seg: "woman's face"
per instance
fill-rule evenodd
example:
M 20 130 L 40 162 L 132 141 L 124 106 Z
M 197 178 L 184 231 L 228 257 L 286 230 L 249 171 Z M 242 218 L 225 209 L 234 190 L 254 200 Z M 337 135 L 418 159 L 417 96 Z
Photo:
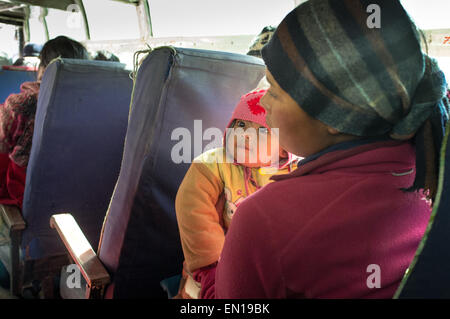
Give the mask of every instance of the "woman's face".
M 336 137 L 339 133 L 334 131 L 326 125 L 305 113 L 295 100 L 278 85 L 271 73 L 267 69 L 266 74 L 267 81 L 270 85 L 269 89 L 261 99 L 260 104 L 266 109 L 266 121 L 270 128 L 279 128 L 279 142 L 281 147 L 287 151 L 301 157 L 306 157 L 314 154 L 336 143 Z

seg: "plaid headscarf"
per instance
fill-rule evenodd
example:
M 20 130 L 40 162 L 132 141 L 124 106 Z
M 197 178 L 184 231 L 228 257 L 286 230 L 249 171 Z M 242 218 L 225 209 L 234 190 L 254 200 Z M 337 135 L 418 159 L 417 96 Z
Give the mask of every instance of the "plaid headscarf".
M 432 199 L 435 193 L 438 164 L 438 155 L 448 114 L 447 86 L 444 75 L 435 61 L 421 52 L 419 33 L 398 0 L 309 0 L 290 12 L 280 24 L 271 40 L 261 51 L 268 69 L 279 84 L 310 116 L 344 133 L 362 137 L 389 136 L 394 139 L 407 140 L 413 138 L 416 144 L 416 180 L 410 190 L 424 189 Z M 381 24 L 379 28 L 372 26 L 373 4 L 378 5 Z

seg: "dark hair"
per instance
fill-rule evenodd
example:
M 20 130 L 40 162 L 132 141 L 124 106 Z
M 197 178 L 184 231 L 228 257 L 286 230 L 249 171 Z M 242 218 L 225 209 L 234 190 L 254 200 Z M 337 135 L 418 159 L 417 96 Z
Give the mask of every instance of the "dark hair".
M 120 62 L 119 58 L 115 55 L 112 53 L 108 51 L 97 51 L 94 60 L 106 61 L 115 62 Z
M 43 47 L 39 57 L 40 59 L 40 63 L 39 67 L 46 68 L 50 63 L 54 59 L 59 57 L 63 58 L 82 59 L 89 59 L 89 54 L 85 47 L 80 43 L 65 36 L 59 36 L 55 38 L 46 42 Z

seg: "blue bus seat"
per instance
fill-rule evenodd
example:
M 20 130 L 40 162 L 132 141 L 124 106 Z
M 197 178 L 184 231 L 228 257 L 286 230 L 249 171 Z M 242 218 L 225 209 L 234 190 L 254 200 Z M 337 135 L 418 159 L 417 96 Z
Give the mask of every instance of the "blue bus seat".
M 404 277 L 394 297 L 401 299 L 413 299 L 417 298 L 424 299 L 450 298 L 450 250 L 447 244 L 450 244 L 450 141 L 449 137 L 450 133 L 450 122 L 448 122 L 445 137 L 442 144 L 441 153 L 438 191 L 433 209 L 427 229 L 423 238 L 419 246 L 415 257 Z
M 17 70 L 7 70 L 0 68 L 0 104 L 3 104 L 6 99 L 10 94 L 15 93 L 20 93 L 20 85 L 25 82 L 36 81 L 36 72 L 31 71 Z
M 106 298 L 168 298 L 159 281 L 181 273 L 183 258 L 174 205 L 176 193 L 190 163 L 175 164 L 171 157 L 172 148 L 178 142 L 171 139 L 172 132 L 177 128 L 185 128 L 192 132 L 192 159 L 194 155 L 194 120 L 202 120 L 203 131 L 209 128 L 218 128 L 223 132 L 241 95 L 256 87 L 265 72 L 265 68 L 260 59 L 239 54 L 193 49 L 163 47 L 156 49 L 147 56 L 139 68 L 119 178 L 104 223 L 98 252 L 98 256 L 112 277 L 112 284 L 107 287 Z M 210 141 L 201 141 L 203 149 Z
M 36 114 L 33 141 L 27 172 L 23 208 L 22 212 L 27 226 L 23 232 L 21 245 L 24 260 L 36 260 L 66 254 L 65 248 L 49 225 L 50 215 L 59 212 L 67 212 L 72 214 L 82 226 L 91 243 L 98 243 L 103 220 L 119 173 L 128 119 L 132 82 L 123 64 L 112 62 L 64 59 L 59 59 L 48 66 L 42 81 Z

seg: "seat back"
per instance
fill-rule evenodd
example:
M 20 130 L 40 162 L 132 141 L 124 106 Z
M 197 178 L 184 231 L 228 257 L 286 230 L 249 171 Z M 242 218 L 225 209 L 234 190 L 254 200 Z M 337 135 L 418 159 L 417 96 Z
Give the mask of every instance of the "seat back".
M 0 104 L 4 103 L 4 102 L 9 95 L 13 93 L 20 93 L 20 85 L 25 82 L 32 81 L 36 81 L 36 72 L 19 70 L 7 70 L 0 68 Z
M 181 272 L 183 259 L 174 205 L 175 197 L 179 186 L 190 164 L 186 163 L 176 164 L 171 157 L 172 148 L 179 142 L 172 140 L 172 134 L 176 128 L 184 128 L 191 132 L 191 151 L 194 158 L 194 143 L 200 151 L 211 141 L 202 141 L 202 132 L 208 128 L 218 128 L 223 132 L 241 95 L 256 87 L 259 80 L 264 76 L 264 67 L 260 59 L 237 54 L 190 49 L 168 48 L 158 48 L 147 56 L 139 69 L 120 174 L 103 227 L 99 251 L 99 256 L 112 276 L 114 284 L 109 287 L 107 296 L 117 298 L 167 297 L 160 286 L 160 281 Z M 194 130 L 194 120 L 202 120 L 202 128 Z
M 450 131 L 450 121 L 446 129 L 446 133 L 441 150 L 439 182 L 438 191 L 428 226 L 424 236 L 417 250 L 416 255 L 407 272 L 399 288 L 396 293 L 395 298 L 405 299 L 414 298 L 450 298 L 450 278 L 449 274 L 450 264 L 450 248 L 446 245 L 450 243 L 450 141 L 449 137 Z
M 49 221 L 52 214 L 63 212 L 71 213 L 84 231 L 87 237 L 94 246 L 98 243 L 103 220 L 119 173 L 127 125 L 132 84 L 129 74 L 123 64 L 101 61 L 59 59 L 48 66 L 42 82 L 39 96 L 31 152 L 27 172 L 23 208 L 23 215 L 27 225 L 22 237 L 22 248 L 26 250 L 26 257 L 31 260 L 65 254 L 65 248 L 55 231 L 49 228 Z

